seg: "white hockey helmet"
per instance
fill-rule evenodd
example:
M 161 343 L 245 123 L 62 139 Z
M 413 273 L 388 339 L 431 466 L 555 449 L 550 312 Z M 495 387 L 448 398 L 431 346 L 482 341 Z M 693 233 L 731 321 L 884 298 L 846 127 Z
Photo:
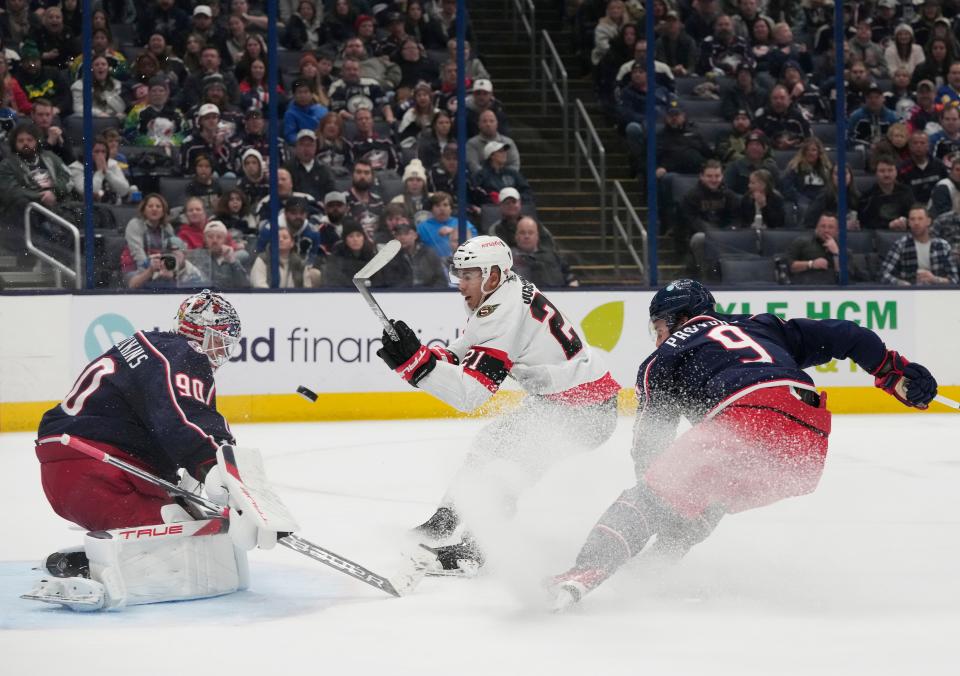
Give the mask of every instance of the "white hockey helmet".
M 498 267 L 501 274 L 500 281 L 501 285 L 506 277 L 506 273 L 511 270 L 513 263 L 512 253 L 509 246 L 500 238 L 487 235 L 480 235 L 467 240 L 458 247 L 452 257 L 451 272 L 452 276 L 459 277 L 459 271 L 475 268 L 480 268 L 482 277 L 482 284 L 481 288 L 485 290 L 487 281 L 494 266 Z
M 198 342 L 202 351 L 208 358 L 213 368 L 217 368 L 229 360 L 239 342 L 241 333 L 241 323 L 237 312 L 230 302 L 218 293 L 206 289 L 185 299 L 181 304 L 176 314 L 174 332 Z

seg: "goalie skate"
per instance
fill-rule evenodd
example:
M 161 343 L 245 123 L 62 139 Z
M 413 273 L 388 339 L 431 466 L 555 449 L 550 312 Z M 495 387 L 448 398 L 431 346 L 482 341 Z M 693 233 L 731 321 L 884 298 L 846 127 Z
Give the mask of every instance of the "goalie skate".
M 105 600 L 105 589 L 101 583 L 87 578 L 72 577 L 70 578 L 44 578 L 27 594 L 21 595 L 22 599 L 32 600 L 64 606 L 78 612 L 87 612 L 100 610 L 104 606 Z
M 476 577 L 484 562 L 484 556 L 472 539 L 465 538 L 462 543 L 434 548 L 424 547 L 435 554 L 436 559 L 434 564 L 427 572 L 427 576 Z
M 392 577 L 389 581 L 400 596 L 405 596 L 414 590 L 433 566 L 438 565 L 435 551 L 423 545 L 419 545 L 412 551 L 404 554 L 405 568 L 402 572 Z

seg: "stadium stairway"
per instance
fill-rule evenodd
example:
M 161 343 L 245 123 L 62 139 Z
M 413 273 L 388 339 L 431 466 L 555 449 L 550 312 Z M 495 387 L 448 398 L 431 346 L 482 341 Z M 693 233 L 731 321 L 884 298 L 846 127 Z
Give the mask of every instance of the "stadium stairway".
M 581 185 L 577 190 L 574 169 L 573 115 L 571 110 L 569 135 L 571 152 L 569 160 L 564 162 L 562 147 L 563 132 L 557 106 L 548 104 L 546 114 L 541 113 L 539 89 L 530 82 L 528 41 L 521 28 L 515 43 L 511 37 L 513 23 L 500 2 L 477 3 L 470 15 L 483 63 L 491 74 L 495 96 L 503 102 L 510 125 L 510 135 L 517 144 L 521 155 L 521 169 L 534 191 L 540 220 L 554 234 L 560 248 L 583 285 L 608 285 L 645 283 L 636 267 L 624 264 L 630 259 L 623 253 L 619 275 L 615 269 L 611 248 L 601 249 L 599 191 L 584 164 Z M 606 118 L 596 101 L 591 77 L 577 78 L 580 68 L 572 51 L 569 27 L 556 16 L 555 2 L 535 2 L 537 31 L 547 30 L 561 55 L 570 78 L 568 84 L 571 104 L 579 98 L 590 115 L 607 155 L 608 204 L 613 193 L 613 181 L 619 180 L 645 223 L 646 209 L 639 209 L 640 199 L 638 181 L 631 176 L 625 142 Z M 673 263 L 673 244 L 670 238 L 660 237 L 658 241 L 661 263 L 658 267 L 659 279 L 674 279 L 683 268 Z M 633 244 L 640 253 L 642 244 L 637 236 Z M 539 44 L 536 62 L 539 76 Z M 608 217 L 608 231 L 613 231 L 612 223 Z

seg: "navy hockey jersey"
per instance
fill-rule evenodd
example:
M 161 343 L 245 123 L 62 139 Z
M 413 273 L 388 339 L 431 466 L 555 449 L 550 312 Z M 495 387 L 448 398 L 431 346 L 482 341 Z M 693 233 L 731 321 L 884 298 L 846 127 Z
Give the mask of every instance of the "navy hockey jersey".
M 218 446 L 223 443 L 235 443 L 225 419 L 216 411 L 216 394 L 212 368 L 207 357 L 199 349 L 197 343 L 175 333 L 141 331 L 113 346 L 84 369 L 65 398 L 43 415 L 38 433 L 39 438 L 67 434 L 110 444 L 144 461 L 165 478 L 175 480 L 176 469 L 183 467 L 197 478 L 199 465 L 213 460 Z
M 748 315 L 716 315 L 698 316 L 688 321 L 661 344 L 640 366 L 636 385 L 639 407 L 634 436 L 634 458 L 647 457 L 671 440 L 681 414 L 692 423 L 698 422 L 750 387 L 776 381 L 813 390 L 813 380 L 801 369 L 849 357 L 868 372 L 880 366 L 886 348 L 877 334 L 850 321 L 796 319 L 785 321 L 772 314 Z

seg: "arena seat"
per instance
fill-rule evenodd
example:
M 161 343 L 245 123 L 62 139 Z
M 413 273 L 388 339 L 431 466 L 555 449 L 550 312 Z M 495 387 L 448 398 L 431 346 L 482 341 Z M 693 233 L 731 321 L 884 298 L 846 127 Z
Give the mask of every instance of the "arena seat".
M 721 282 L 725 284 L 736 284 L 741 286 L 758 285 L 768 285 L 776 283 L 776 267 L 773 259 L 759 256 L 743 257 L 724 256 L 720 260 Z

